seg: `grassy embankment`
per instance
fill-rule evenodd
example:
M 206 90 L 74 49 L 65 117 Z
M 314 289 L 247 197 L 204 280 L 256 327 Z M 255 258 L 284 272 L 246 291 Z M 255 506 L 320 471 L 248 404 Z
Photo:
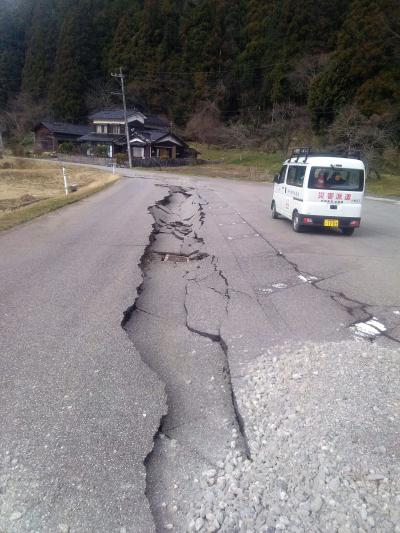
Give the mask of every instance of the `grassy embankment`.
M 272 154 L 252 149 L 226 149 L 215 147 L 208 147 L 205 145 L 193 145 L 200 153 L 199 158 L 213 162 L 209 164 L 190 167 L 174 167 L 167 170 L 176 173 L 200 176 L 220 177 L 253 181 L 272 181 L 273 177 L 280 169 L 282 162 L 282 156 L 279 154 Z
M 194 147 L 201 153 L 200 158 L 213 161 L 213 164 L 201 165 L 194 167 L 181 167 L 168 169 L 175 173 L 188 174 L 202 176 L 221 177 L 254 181 L 272 181 L 274 175 L 278 172 L 285 157 L 278 153 L 271 154 L 251 149 L 224 149 L 216 147 L 208 147 L 204 145 L 195 145 Z M 385 165 L 381 180 L 371 179 L 367 180 L 367 193 L 380 196 L 400 196 L 400 162 L 397 164 Z
M 119 177 L 95 168 L 79 166 L 66 166 L 69 184 L 74 184 L 78 185 L 78 191 L 65 196 L 63 184 L 62 166 L 58 163 L 12 158 L 0 159 L 0 231 L 7 229 L 69 204 L 73 203 L 103 189 L 115 181 Z M 4 168 L 10 166 L 13 168 Z
M 367 194 L 375 195 L 377 196 L 400 197 L 400 167 L 398 170 L 384 171 L 380 180 L 374 179 L 369 179 L 367 182 Z

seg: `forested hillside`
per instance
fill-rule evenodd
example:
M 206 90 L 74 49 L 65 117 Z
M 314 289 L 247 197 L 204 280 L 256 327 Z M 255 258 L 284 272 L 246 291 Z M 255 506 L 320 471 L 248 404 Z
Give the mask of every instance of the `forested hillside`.
M 81 121 L 95 108 L 116 105 L 118 98 L 110 94 L 117 89 L 110 73 L 121 65 L 127 76 L 127 86 L 130 103 L 166 115 L 179 126 L 195 127 L 198 122 L 237 123 L 255 128 L 278 119 L 305 126 L 310 123 L 316 132 L 322 133 L 350 105 L 351 113 L 362 114 L 362 120 L 390 124 L 391 134 L 399 128 L 400 84 L 400 1 L 394 0 L 257 0 L 0 0 L 0 111 L 39 106 L 40 112 L 61 120 Z

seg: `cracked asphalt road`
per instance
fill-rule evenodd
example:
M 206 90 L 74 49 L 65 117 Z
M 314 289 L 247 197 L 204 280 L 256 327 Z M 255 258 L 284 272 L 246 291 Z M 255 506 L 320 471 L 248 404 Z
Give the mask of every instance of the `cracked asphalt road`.
M 0 532 L 133 532 L 154 531 L 154 525 L 145 494 L 145 470 L 143 462 L 153 445 L 153 436 L 166 409 L 164 385 L 146 365 L 120 325 L 125 310 L 134 303 L 142 279 L 138 264 L 148 242 L 153 220 L 146 208 L 164 196 L 164 190 L 150 182 L 121 181 L 111 188 L 82 202 L 0 235 L 0 327 L 1 331 L 0 346 Z
M 354 323 L 369 320 L 377 314 L 380 319 L 390 310 L 393 323 L 398 322 L 397 308 L 381 299 L 374 309 L 355 295 L 347 296 L 343 285 L 324 286 L 334 278 L 331 271 L 321 271 L 318 259 L 311 265 L 300 266 L 289 247 L 281 246 L 279 231 L 293 244 L 296 236 L 285 221 L 271 221 L 268 216 L 268 186 L 182 179 L 177 180 L 198 207 L 188 212 L 186 199 L 181 204 L 172 190 L 171 205 L 165 206 L 151 249 L 158 255 L 149 257 L 137 310 L 127 327 L 131 338 L 148 363 L 166 383 L 169 409 L 155 441 L 155 450 L 148 459 L 148 494 L 158 531 L 185 531 L 185 517 L 190 501 L 196 501 L 205 487 L 204 473 L 215 471 L 230 449 L 233 440 L 234 449 L 244 450 L 239 433 L 246 420 L 239 420 L 234 398 L 241 393 L 243 380 L 255 359 L 283 343 L 341 341 L 352 341 L 355 337 Z M 200 251 L 208 257 L 187 263 L 160 261 L 160 255 L 188 253 L 198 246 L 200 236 Z M 337 259 L 328 239 L 334 239 L 339 247 L 342 236 L 313 232 L 299 237 L 323 239 L 332 264 Z M 214 377 L 222 374 L 217 365 L 226 354 L 229 381 L 223 388 Z M 390 328 L 374 341 L 381 343 L 396 343 Z M 218 354 L 211 343 L 200 345 L 203 337 L 220 344 Z M 222 408 L 229 399 L 228 387 L 232 390 L 231 411 Z M 362 264 L 352 265 L 355 277 L 359 277 Z M 186 220 L 185 232 L 178 236 L 177 229 Z M 390 237 L 387 244 L 396 246 Z M 396 275 L 392 282 L 398 288 Z M 198 408 L 191 413 L 189 406 Z
M 0 325 L 1 329 L 0 385 L 2 426 L 0 441 L 0 531 L 122 531 L 185 530 L 184 515 L 202 480 L 195 476 L 215 466 L 231 446 L 242 448 L 241 424 L 234 406 L 235 391 L 240 390 L 249 365 L 272 346 L 285 342 L 352 340 L 356 334 L 353 325 L 376 317 L 386 328 L 372 340 L 389 347 L 400 342 L 400 209 L 399 205 L 366 200 L 362 228 L 351 238 L 313 231 L 296 235 L 286 220 L 271 220 L 269 210 L 272 188 L 268 185 L 133 171 L 130 178 L 87 200 L 0 235 L 1 267 Z M 153 219 L 146 208 L 158 204 L 162 221 L 148 248 Z M 187 264 L 161 260 L 166 253 L 190 255 L 194 251 L 200 254 Z M 125 324 L 130 339 L 119 325 L 126 309 L 131 309 Z M 146 251 L 156 255 L 157 260 L 142 261 Z M 160 201 L 173 194 L 172 208 Z M 137 290 L 145 275 L 138 300 Z M 150 453 L 156 433 L 155 452 Z

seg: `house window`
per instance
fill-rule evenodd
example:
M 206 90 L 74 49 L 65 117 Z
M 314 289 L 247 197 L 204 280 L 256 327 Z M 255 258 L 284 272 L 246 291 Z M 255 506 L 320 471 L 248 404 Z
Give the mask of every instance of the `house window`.
M 133 157 L 138 158 L 144 158 L 144 148 L 142 147 L 133 147 L 132 149 L 132 153 Z
M 96 132 L 100 134 L 106 134 L 108 133 L 108 129 L 107 125 L 97 125 L 96 128 Z

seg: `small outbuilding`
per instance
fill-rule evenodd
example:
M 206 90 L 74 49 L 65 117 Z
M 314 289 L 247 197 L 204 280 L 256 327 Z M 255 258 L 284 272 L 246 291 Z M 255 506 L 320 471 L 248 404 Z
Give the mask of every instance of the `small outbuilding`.
M 37 124 L 33 129 L 35 140 L 35 144 L 41 151 L 50 152 L 57 152 L 60 144 L 66 142 L 70 142 L 77 147 L 79 147 L 81 143 L 80 138 L 84 135 L 88 134 L 92 129 L 92 126 L 80 125 L 58 122 L 44 121 Z

